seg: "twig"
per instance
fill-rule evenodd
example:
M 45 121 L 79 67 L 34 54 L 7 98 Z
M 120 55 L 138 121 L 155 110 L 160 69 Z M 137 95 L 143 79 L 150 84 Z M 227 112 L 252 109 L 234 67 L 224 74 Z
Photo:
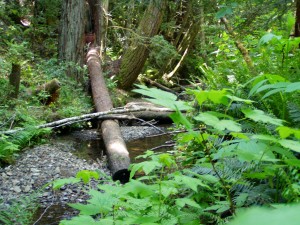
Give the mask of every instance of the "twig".
M 170 148 L 175 146 L 175 143 L 171 144 L 165 144 L 149 149 L 153 151 L 158 149 L 165 148 Z
M 134 109 L 129 109 L 125 108 L 121 109 L 114 109 L 107 111 L 88 114 L 86 114 L 79 116 L 67 118 L 49 123 L 44 124 L 33 127 L 36 129 L 47 128 L 53 129 L 59 127 L 68 125 L 79 122 L 86 121 L 93 119 L 99 119 L 103 120 L 108 119 L 136 119 L 131 116 L 127 115 L 123 115 L 126 114 L 137 112 L 147 111 L 158 112 L 162 112 L 169 113 L 174 112 L 173 110 L 166 108 L 159 108 L 157 107 L 153 109 L 153 108 L 142 107 L 138 107 Z M 0 132 L 0 136 L 2 134 L 10 135 L 8 134 L 13 134 L 17 132 L 25 130 L 25 128 L 21 128 L 17 129 Z

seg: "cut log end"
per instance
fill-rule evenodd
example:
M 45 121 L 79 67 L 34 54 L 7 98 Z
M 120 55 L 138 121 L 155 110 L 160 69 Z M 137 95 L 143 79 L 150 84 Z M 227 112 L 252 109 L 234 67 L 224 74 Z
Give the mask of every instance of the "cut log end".
M 114 181 L 118 180 L 123 184 L 128 182 L 129 181 L 130 173 L 128 169 L 122 169 L 124 170 L 119 170 L 113 174 L 112 173 L 112 177 Z

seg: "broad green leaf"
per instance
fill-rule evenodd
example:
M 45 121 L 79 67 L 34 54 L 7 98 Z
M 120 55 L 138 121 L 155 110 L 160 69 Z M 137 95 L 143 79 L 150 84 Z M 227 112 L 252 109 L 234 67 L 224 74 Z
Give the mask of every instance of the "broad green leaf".
M 248 136 L 246 134 L 237 132 L 232 132 L 230 133 L 233 137 L 246 140 L 250 140 Z
M 213 103 L 218 104 L 228 105 L 228 103 L 227 90 L 225 89 L 221 90 L 214 90 L 208 91 L 208 97 Z
M 99 179 L 99 175 L 96 171 L 82 170 L 80 171 L 76 174 L 76 178 L 81 178 L 85 184 L 89 182 L 91 179 L 92 178 L 93 178 L 97 180 Z
M 106 220 L 104 224 L 103 221 L 95 221 L 91 216 L 81 215 L 76 217 L 75 217 L 70 220 L 62 220 L 60 223 L 60 225 L 81 225 L 85 224 L 92 225 L 112 225 L 114 224 L 113 221 L 109 220 Z
M 196 208 L 201 209 L 201 207 L 198 203 L 191 199 L 187 198 L 178 198 L 180 199 L 176 199 L 176 205 L 177 205 L 182 208 L 186 205 L 191 206 Z
M 200 179 L 187 176 L 180 174 L 182 175 L 176 175 L 175 177 L 175 181 L 176 181 L 182 184 L 196 192 L 198 191 L 198 186 L 209 188 L 209 186 L 203 183 Z
M 230 120 L 220 120 L 215 126 L 215 128 L 219 130 L 223 130 L 228 129 L 226 130 L 237 132 L 241 132 L 242 130 L 241 125 L 234 121 Z
M 202 105 L 205 101 L 209 100 L 216 104 L 219 104 L 228 105 L 229 101 L 229 98 L 227 97 L 228 91 L 225 89 L 221 90 L 212 90 L 208 91 L 198 90 L 189 91 L 194 94 L 199 105 Z
M 160 154 L 159 157 L 159 162 L 166 166 L 170 168 L 172 165 L 176 165 L 176 163 L 171 155 L 167 153 L 163 153 L 165 154 Z
M 177 111 L 169 115 L 171 119 L 172 119 L 175 124 L 179 125 L 183 125 L 187 130 L 191 130 L 193 127 L 193 126 L 187 118 L 178 110 L 175 110 Z
M 251 208 L 239 213 L 238 214 L 235 219 L 227 224 L 230 225 L 283 225 L 299 225 L 299 220 L 300 204 L 295 204 L 297 205 L 289 205 L 278 209 L 256 208 Z
M 208 112 L 203 112 L 205 113 L 201 113 L 195 117 L 193 118 L 196 120 L 204 122 L 205 124 L 210 126 L 214 127 L 219 121 L 218 117 L 215 116 Z
M 240 142 L 238 145 L 237 151 L 237 155 L 239 159 L 247 161 L 254 161 L 259 162 L 260 160 L 265 161 L 275 161 L 277 160 L 274 154 L 272 153 L 271 148 L 270 146 L 266 144 L 261 142 L 257 142 L 256 140 L 252 140 L 250 141 Z
M 159 223 L 154 223 L 157 222 L 161 219 L 160 217 L 152 216 L 144 216 L 146 215 L 139 217 L 131 222 L 133 223 L 131 224 L 142 224 L 146 225 L 145 224 L 149 225 L 154 224 L 161 224 Z
M 145 161 L 140 163 L 134 164 L 133 164 L 132 168 L 131 166 L 130 178 L 132 178 L 136 172 L 142 170 L 144 171 L 146 175 L 150 174 L 154 169 L 162 167 L 161 166 L 161 164 L 159 162 L 155 161 Z
M 81 179 L 77 178 L 65 178 L 63 179 L 58 179 L 53 181 L 53 188 L 54 190 L 58 189 L 64 185 L 69 184 L 73 184 L 77 183 L 81 181 Z
M 273 39 L 275 39 L 279 40 L 283 37 L 282 36 L 278 36 L 271 33 L 268 33 L 264 35 L 260 40 L 258 44 L 259 46 L 265 44 L 269 42 Z
M 250 104 L 254 102 L 254 101 L 248 99 L 244 99 L 231 95 L 226 95 L 229 99 L 235 102 L 243 102 L 247 104 Z
M 122 187 L 122 186 L 113 185 L 113 186 L 110 184 L 101 184 L 103 185 L 98 185 L 98 188 L 101 190 L 106 191 L 104 192 L 113 196 L 117 196 L 120 191 L 121 193 Z
M 161 184 L 161 194 L 166 198 L 167 198 L 171 195 L 174 195 L 178 193 L 178 189 L 175 187 L 179 185 L 174 181 L 172 180 L 165 180 L 167 181 L 162 181 Z
M 101 213 L 100 208 L 100 206 L 98 205 L 90 204 L 86 204 L 74 203 L 76 204 L 69 203 L 71 204 L 67 204 L 71 207 L 80 211 L 80 215 L 85 215 L 89 216 L 96 215 L 100 213 Z M 107 208 L 106 212 L 107 211 L 109 211 L 113 209 L 111 208 Z
M 150 185 L 147 185 L 139 181 L 135 180 L 131 180 L 131 181 L 125 184 L 123 190 L 122 188 L 122 192 L 123 194 L 130 193 L 137 198 L 140 197 L 142 198 L 153 195 L 154 193 L 152 190 Z
M 99 212 L 106 214 L 112 211 L 113 205 L 115 205 L 118 200 L 116 197 L 111 194 L 107 193 L 102 193 L 98 191 L 92 189 L 87 193 L 92 197 L 87 201 L 91 204 L 96 208 L 100 211 Z
M 216 14 L 216 18 L 219 19 L 227 15 L 229 15 L 233 13 L 232 8 L 227 6 L 225 6 L 221 8 Z
M 271 150 L 276 153 L 280 154 L 280 155 L 284 156 L 285 159 L 293 159 L 291 160 L 297 159 L 293 152 L 288 149 L 285 148 L 281 146 L 272 146 Z
M 252 135 L 251 138 L 254 139 L 262 140 L 266 141 L 277 142 L 277 140 L 274 136 L 268 135 L 264 135 L 258 134 L 256 135 Z
M 132 91 L 138 93 L 151 98 L 147 98 L 147 100 L 155 104 L 161 105 L 174 110 L 178 109 L 179 110 L 189 110 L 193 109 L 192 107 L 187 104 L 187 102 L 181 101 L 176 101 L 177 97 L 177 96 L 169 92 L 163 91 L 159 89 L 155 88 L 149 88 L 143 85 L 135 85 L 140 88 L 139 89 L 135 89 Z
M 287 86 L 285 91 L 289 93 L 291 92 L 298 91 L 300 90 L 300 82 L 294 82 L 296 83 L 292 83 Z
M 282 125 L 284 121 L 279 119 L 273 118 L 265 113 L 264 111 L 255 109 L 256 110 L 254 110 L 247 108 L 248 109 L 243 109 L 242 112 L 246 115 L 244 116 L 256 122 L 260 122 L 273 124 L 274 125 L 280 126 Z
M 300 130 L 291 128 L 290 127 L 282 126 L 280 128 L 279 126 L 276 130 L 280 133 L 279 134 L 282 139 L 285 139 L 290 136 L 293 135 L 298 139 L 300 139 Z
M 203 112 L 205 113 L 201 113 L 195 117 L 193 118 L 196 120 L 204 122 L 205 124 L 213 127 L 214 128 L 222 131 L 227 129 L 228 130 L 236 132 L 240 132 L 242 129 L 241 130 L 241 125 L 231 120 L 219 120 L 219 118 L 212 113 L 210 112 Z
M 283 140 L 279 140 L 278 143 L 282 145 L 282 146 L 290 149 L 299 153 L 300 153 L 300 142 L 298 141 L 296 141 L 284 139 Z

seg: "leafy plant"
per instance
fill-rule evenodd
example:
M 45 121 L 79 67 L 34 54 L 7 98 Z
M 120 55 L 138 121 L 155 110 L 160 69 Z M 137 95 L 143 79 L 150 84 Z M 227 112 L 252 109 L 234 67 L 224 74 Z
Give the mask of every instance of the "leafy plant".
M 8 207 L 4 205 L 0 205 L 0 223 L 4 225 L 9 225 L 18 224 L 27 225 L 32 224 L 32 220 L 35 212 L 38 208 L 38 206 L 39 206 L 37 202 L 39 193 L 35 193 L 28 196 L 24 196 L 14 200 L 12 200 L 10 206 Z

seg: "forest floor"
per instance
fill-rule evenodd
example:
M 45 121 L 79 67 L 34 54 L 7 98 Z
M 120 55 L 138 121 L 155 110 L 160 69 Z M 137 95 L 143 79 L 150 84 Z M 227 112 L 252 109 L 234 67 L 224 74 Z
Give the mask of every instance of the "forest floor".
M 41 145 L 25 151 L 20 155 L 15 164 L 4 168 L 0 169 L 0 202 L 2 201 L 0 208 L 11 205 L 12 201 L 21 197 L 28 196 L 34 192 L 40 190 L 39 199 L 41 205 L 44 209 L 51 204 L 62 204 L 80 202 L 85 201 L 88 197 L 85 191 L 88 185 L 96 188 L 97 182 L 93 181 L 89 184 L 85 185 L 82 183 L 62 186 L 58 191 L 52 190 L 51 185 L 44 186 L 56 179 L 74 177 L 79 170 L 100 170 L 103 174 L 110 175 L 107 165 L 105 156 L 100 157 L 101 153 L 101 148 L 98 155 L 93 154 L 89 159 L 82 157 L 76 153 L 81 143 L 92 143 L 93 140 L 99 139 L 97 130 L 84 130 L 82 131 L 76 131 L 68 135 L 54 138 L 47 144 Z M 151 135 L 161 133 L 155 127 L 143 126 L 126 126 L 120 128 L 125 141 L 136 140 Z M 100 146 L 95 146 L 100 148 Z

